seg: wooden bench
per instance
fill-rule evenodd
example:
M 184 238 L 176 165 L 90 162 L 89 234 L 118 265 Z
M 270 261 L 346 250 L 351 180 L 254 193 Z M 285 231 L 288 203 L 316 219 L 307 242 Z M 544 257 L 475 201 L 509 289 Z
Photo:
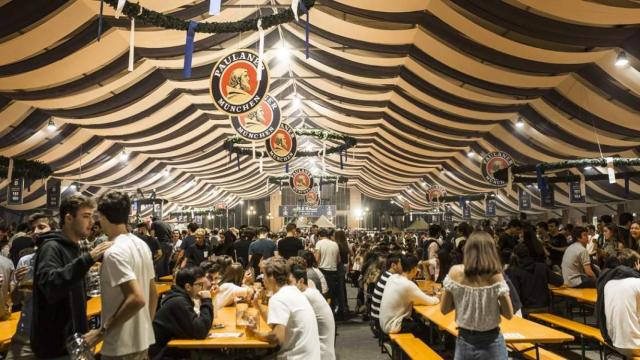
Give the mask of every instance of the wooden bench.
M 530 359 L 534 360 L 537 359 L 536 355 L 536 351 L 533 344 L 525 343 L 513 343 L 508 345 L 511 349 L 516 351 L 520 354 L 526 359 Z M 540 360 L 566 360 L 566 358 L 545 349 L 538 347 L 538 354 Z
M 580 336 L 581 352 L 582 359 L 585 359 L 585 346 L 584 339 L 587 338 L 594 339 L 601 344 L 600 351 L 602 351 L 602 345 L 606 344 L 601 334 L 599 329 L 591 326 L 555 315 L 547 313 L 530 313 L 529 317 L 542 321 L 554 326 L 563 328 L 579 335 Z
M 394 350 L 393 359 L 403 359 L 407 357 L 401 355 L 406 355 L 409 359 L 414 360 L 420 359 L 423 360 L 442 360 L 441 356 L 419 339 L 408 333 L 402 334 L 390 334 L 389 336 L 393 343 L 394 343 L 403 351 L 397 357 Z

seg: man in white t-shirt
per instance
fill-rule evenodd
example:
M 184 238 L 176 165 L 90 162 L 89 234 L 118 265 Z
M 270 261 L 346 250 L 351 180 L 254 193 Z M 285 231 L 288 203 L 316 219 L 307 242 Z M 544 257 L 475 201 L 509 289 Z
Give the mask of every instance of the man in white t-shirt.
M 296 286 L 303 294 L 307 299 L 313 308 L 316 318 L 318 326 L 320 345 L 320 350 L 321 360 L 336 360 L 335 349 L 335 323 L 331 308 L 324 297 L 317 289 L 308 287 L 308 283 L 306 267 L 295 263 L 291 265 L 292 284 Z
M 329 229 L 322 228 L 318 232 L 319 239 L 316 243 L 315 248 L 315 255 L 318 265 L 318 267 L 323 274 L 327 283 L 329 290 L 328 295 L 331 300 L 332 307 L 336 307 L 340 303 L 339 298 L 339 281 L 337 267 L 340 262 L 340 251 L 337 243 L 329 238 Z M 342 318 L 345 314 L 337 314 L 337 318 Z
M 628 249 L 622 249 L 618 256 L 621 265 L 603 274 L 598 281 L 598 297 L 604 297 L 604 316 L 607 334 L 616 350 L 630 359 L 640 356 L 640 255 L 635 251 Z M 595 312 L 599 311 L 598 304 Z
M 416 332 L 420 323 L 410 320 L 411 312 L 414 305 L 431 305 L 438 304 L 439 300 L 437 297 L 429 296 L 422 292 L 413 281 L 418 271 L 418 260 L 416 256 L 412 255 L 403 255 L 401 259 L 402 274 L 392 274 L 387 281 L 382 297 L 380 308 L 379 320 L 381 328 L 385 334 Z
M 280 347 L 276 359 L 289 360 L 320 360 L 320 343 L 317 323 L 314 311 L 308 300 L 295 286 L 289 285 L 290 275 L 287 263 L 283 258 L 273 257 L 266 260 L 261 264 L 265 288 L 273 292 L 268 304 L 268 312 L 261 306 L 256 295 L 253 301 L 255 307 L 260 309 L 262 315 L 267 321 L 272 330 L 268 332 L 256 330 L 255 324 L 249 324 L 246 329 L 251 334 L 263 341 L 276 342 Z
M 149 346 L 155 342 L 152 321 L 157 307 L 157 294 L 154 281 L 155 274 L 151 253 L 145 242 L 127 231 L 127 223 L 131 207 L 129 196 L 120 192 L 111 192 L 99 197 L 98 210 L 102 227 L 114 244 L 104 255 L 101 271 L 102 328 L 88 333 L 87 340 L 91 345 L 103 337 L 102 358 L 107 360 L 114 359 L 141 360 L 146 359 Z

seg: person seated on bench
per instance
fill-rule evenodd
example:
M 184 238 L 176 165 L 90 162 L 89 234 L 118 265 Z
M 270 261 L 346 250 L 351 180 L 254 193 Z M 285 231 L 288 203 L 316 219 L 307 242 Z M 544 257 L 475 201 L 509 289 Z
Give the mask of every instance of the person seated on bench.
M 206 280 L 204 271 L 199 267 L 195 266 L 182 269 L 175 276 L 176 284 L 165 296 L 162 302 L 153 322 L 153 328 L 156 341 L 149 349 L 149 357 L 153 359 L 189 357 L 189 353 L 183 354 L 177 349 L 170 349 L 165 346 L 171 339 L 203 339 L 207 336 L 213 322 L 213 310 L 210 290 L 203 290 Z M 194 302 L 197 298 L 200 302 L 199 315 L 194 311 Z M 218 288 L 215 284 L 211 291 L 215 292 Z
M 635 251 L 628 249 L 618 251 L 618 258 L 621 264 L 613 269 L 604 271 L 598 282 L 597 292 L 596 313 L 600 330 L 605 341 L 619 352 L 629 358 L 640 356 L 640 307 L 640 255 Z
M 386 284 L 390 276 L 394 274 L 402 274 L 401 260 L 402 254 L 399 252 L 394 252 L 387 257 L 386 264 L 386 271 L 381 275 L 374 288 L 371 300 L 371 316 L 375 322 L 375 323 L 379 328 L 380 305 Z
M 455 353 L 454 359 L 484 359 L 507 360 L 507 351 L 504 338 L 499 329 L 500 315 L 508 319 L 513 318 L 513 310 L 509 294 L 509 288 L 502 274 L 502 266 L 494 240 L 487 232 L 475 231 L 468 239 L 464 249 L 463 264 L 452 267 L 443 283 L 444 289 L 441 308 L 443 315 L 456 309 L 455 320 L 459 331 L 459 335 L 456 340 Z
M 591 260 L 586 247 L 589 241 L 588 232 L 586 228 L 578 226 L 573 229 L 573 237 L 574 241 L 566 250 L 562 259 L 562 271 L 564 282 L 567 287 L 578 288 L 595 288 L 596 275 L 592 269 L 591 264 Z
M 296 286 L 308 300 L 314 311 L 317 322 L 320 342 L 320 352 L 321 360 L 336 360 L 335 349 L 335 322 L 333 313 L 327 301 L 317 289 L 309 287 L 307 283 L 307 271 L 306 266 L 301 263 L 290 263 L 290 261 L 297 257 L 291 257 L 288 262 L 290 265 L 290 269 L 292 277 L 292 285 Z
M 522 311 L 524 315 L 534 312 L 549 312 L 549 284 L 556 286 L 562 286 L 564 281 L 562 276 L 551 271 L 545 263 L 535 261 L 530 255 L 527 245 L 520 243 L 514 249 L 514 255 L 508 268 L 505 272 L 511 281 L 520 298 L 522 305 Z
M 422 292 L 417 285 L 413 282 L 418 272 L 418 258 L 414 255 L 408 254 L 401 257 L 402 274 L 392 274 L 388 279 L 381 299 L 379 317 L 380 326 L 383 332 L 387 334 L 411 332 L 417 331 L 418 323 L 413 321 L 410 317 L 414 305 L 434 305 L 440 303 L 437 297 L 429 296 Z

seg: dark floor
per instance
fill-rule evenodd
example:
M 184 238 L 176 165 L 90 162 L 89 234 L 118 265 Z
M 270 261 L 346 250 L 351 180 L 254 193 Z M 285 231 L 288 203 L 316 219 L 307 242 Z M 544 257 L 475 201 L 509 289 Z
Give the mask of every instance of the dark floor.
M 338 335 L 336 341 L 336 353 L 339 360 L 387 360 L 391 358 L 386 354 L 381 354 L 377 341 L 373 336 L 367 323 L 362 322 L 361 318 L 356 318 L 346 322 L 338 323 L 337 328 Z M 557 354 L 572 360 L 581 359 L 580 348 L 579 343 L 572 345 L 573 349 L 568 349 L 564 346 L 552 346 L 547 348 Z M 357 290 L 347 284 L 350 309 L 355 309 Z M 586 359 L 600 359 L 598 350 L 586 351 Z M 443 351 L 438 347 L 434 348 L 445 358 L 452 358 L 452 354 Z M 588 317 L 587 322 L 594 323 L 593 317 Z M 610 356 L 609 359 L 621 359 L 620 357 Z

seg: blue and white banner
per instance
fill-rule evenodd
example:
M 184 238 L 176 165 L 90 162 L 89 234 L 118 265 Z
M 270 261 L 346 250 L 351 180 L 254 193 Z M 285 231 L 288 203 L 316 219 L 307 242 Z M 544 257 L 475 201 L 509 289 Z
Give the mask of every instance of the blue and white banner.
M 485 216 L 488 217 L 495 217 L 496 215 L 496 200 L 494 199 L 487 199 L 485 202 Z
M 296 217 L 300 216 L 311 217 L 319 217 L 323 215 L 329 217 L 336 216 L 336 205 L 305 206 L 286 205 L 280 205 L 279 208 L 279 216 L 284 217 Z
M 518 192 L 518 198 L 519 210 L 521 211 L 526 210 L 530 210 L 531 208 L 531 195 L 525 190 L 519 187 Z
M 10 205 L 21 205 L 23 202 L 23 187 L 24 179 L 20 178 L 15 178 L 17 179 L 13 179 L 8 187 L 8 191 L 7 204 Z

